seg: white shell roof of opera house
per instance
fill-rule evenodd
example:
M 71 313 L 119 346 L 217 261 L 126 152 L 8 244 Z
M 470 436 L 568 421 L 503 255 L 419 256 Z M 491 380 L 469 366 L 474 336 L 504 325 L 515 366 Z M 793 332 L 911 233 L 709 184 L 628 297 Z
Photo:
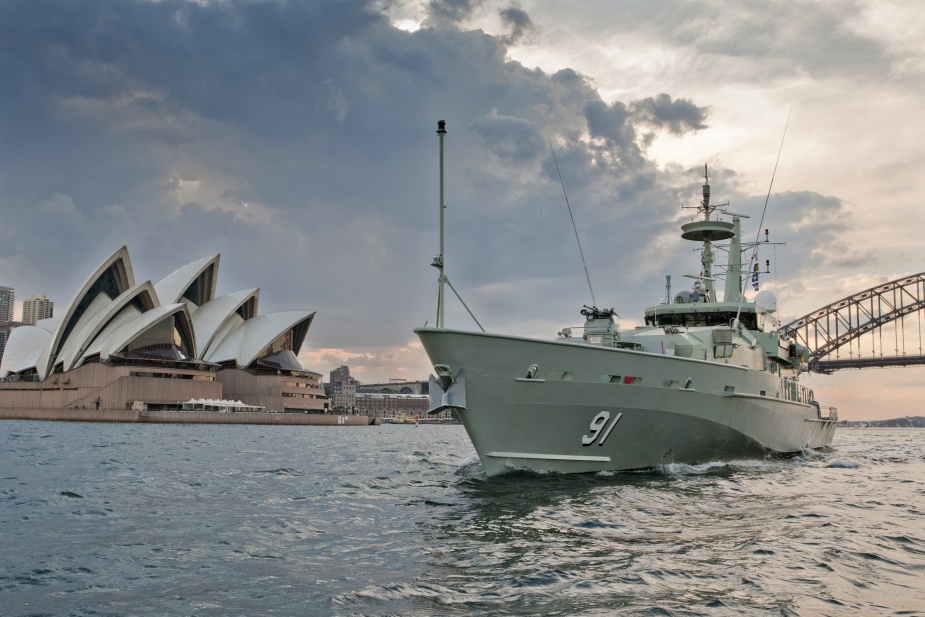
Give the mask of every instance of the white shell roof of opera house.
M 97 356 L 104 362 L 112 355 L 120 353 L 136 339 L 166 320 L 173 320 L 179 332 L 189 332 L 186 343 L 192 363 L 221 363 L 245 369 L 262 357 L 275 341 L 292 333 L 292 352 L 297 355 L 315 313 L 310 311 L 287 311 L 257 316 L 259 288 L 243 290 L 214 298 L 220 255 L 205 257 L 180 267 L 157 282 L 143 281 L 136 284 L 127 247 L 123 246 L 110 255 L 81 285 L 78 292 L 59 317 L 40 321 L 34 326 L 22 326 L 12 330 L 0 366 L 0 378 L 19 373 L 35 374 L 43 381 L 53 370 L 68 371 Z

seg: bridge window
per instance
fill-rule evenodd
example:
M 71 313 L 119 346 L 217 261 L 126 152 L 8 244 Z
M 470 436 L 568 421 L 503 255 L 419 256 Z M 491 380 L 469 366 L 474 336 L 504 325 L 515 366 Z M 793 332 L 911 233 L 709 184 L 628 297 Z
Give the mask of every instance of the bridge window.
M 654 314 L 647 314 L 645 318 L 646 325 L 653 325 L 668 326 L 695 327 L 712 326 L 728 326 L 736 316 L 736 311 L 717 311 L 715 312 L 703 312 L 675 313 L 669 312 Z M 756 313 L 743 313 L 738 317 L 744 327 L 750 330 L 758 330 Z

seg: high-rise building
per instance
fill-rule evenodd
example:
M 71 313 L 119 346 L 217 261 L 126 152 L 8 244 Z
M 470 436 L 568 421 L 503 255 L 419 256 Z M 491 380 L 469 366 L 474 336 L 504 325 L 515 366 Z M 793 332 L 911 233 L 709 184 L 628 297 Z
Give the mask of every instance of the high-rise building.
M 28 325 L 34 325 L 40 320 L 53 317 L 53 302 L 46 296 L 42 294 L 35 294 L 23 301 L 23 306 L 22 323 Z
M 330 381 L 326 388 L 327 393 L 334 409 L 341 408 L 347 411 L 353 410 L 356 404 L 356 394 L 359 381 L 350 375 L 350 370 L 348 366 L 344 365 L 330 371 Z
M 0 286 L 0 323 L 13 322 L 14 316 L 15 292 L 13 288 L 5 287 Z
M 2 358 L 11 329 L 14 327 L 13 322 L 15 298 L 15 293 L 13 288 L 0 286 L 0 360 Z
M 330 371 L 330 377 L 329 382 L 333 384 L 338 381 L 348 384 L 357 385 L 359 382 L 351 376 L 349 366 L 344 365 Z
M 7 341 L 8 341 L 12 330 L 17 327 L 22 325 L 21 322 L 14 322 L 4 322 L 0 323 L 0 359 L 1 361 L 5 351 Z

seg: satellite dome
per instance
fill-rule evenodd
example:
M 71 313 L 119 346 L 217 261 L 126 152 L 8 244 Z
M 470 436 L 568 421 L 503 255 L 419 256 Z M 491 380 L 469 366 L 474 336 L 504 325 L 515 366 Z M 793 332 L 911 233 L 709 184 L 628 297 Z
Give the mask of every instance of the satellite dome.
M 754 302 L 756 307 L 756 311 L 760 313 L 773 313 L 777 311 L 777 302 L 776 295 L 769 290 L 762 290 L 756 294 Z

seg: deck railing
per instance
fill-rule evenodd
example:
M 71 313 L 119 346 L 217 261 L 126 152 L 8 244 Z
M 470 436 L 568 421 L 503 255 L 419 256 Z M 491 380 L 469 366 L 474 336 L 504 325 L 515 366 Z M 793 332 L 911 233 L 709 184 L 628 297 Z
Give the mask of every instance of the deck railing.
M 819 413 L 819 418 L 825 420 L 838 421 L 838 412 L 836 407 L 832 406 L 830 406 L 823 408 L 821 407 L 817 408 Z
M 815 402 L 813 390 L 802 385 L 790 378 L 782 378 L 782 397 L 786 400 L 807 404 L 814 404 Z

